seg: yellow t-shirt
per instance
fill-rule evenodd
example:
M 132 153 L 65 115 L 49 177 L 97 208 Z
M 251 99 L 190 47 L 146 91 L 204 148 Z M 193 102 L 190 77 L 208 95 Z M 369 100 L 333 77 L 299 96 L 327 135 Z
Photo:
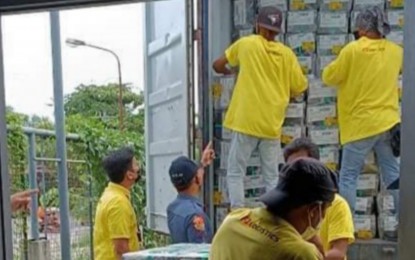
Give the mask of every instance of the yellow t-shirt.
M 326 252 L 330 250 L 330 243 L 336 240 L 341 239 L 348 239 L 349 244 L 354 243 L 354 228 L 352 215 L 348 204 L 345 199 L 340 196 L 341 195 L 336 194 L 331 206 L 327 209 L 326 213 L 325 218 L 322 223 L 320 230 L 320 237 L 323 244 L 324 250 Z
M 97 205 L 94 228 L 94 255 L 96 260 L 115 260 L 116 256 L 112 239 L 129 239 L 129 251 L 135 251 L 139 250 L 137 220 L 134 210 L 130 201 L 130 191 L 123 187 L 114 183 L 109 183 L 102 195 Z
M 322 78 L 324 83 L 329 86 L 334 86 L 338 87 L 338 111 L 341 143 L 344 144 L 373 136 L 384 132 L 390 129 L 396 124 L 400 122 L 399 108 L 398 79 L 402 67 L 403 59 L 403 48 L 386 39 L 374 40 L 363 37 L 358 40 L 350 43 L 343 48 L 336 60 L 331 63 L 324 69 Z
M 292 50 L 281 43 L 267 40 L 261 36 L 257 35 L 252 35 L 240 39 L 230 46 L 225 52 L 226 57 L 229 64 L 234 67 L 238 66 L 239 70 L 238 77 L 224 122 L 224 126 L 234 131 L 260 138 L 279 139 L 281 134 L 281 129 L 285 116 L 286 108 L 289 102 L 289 98 L 300 94 L 307 89 L 307 80 L 303 73 L 297 59 Z
M 233 259 L 244 260 L 265 260 L 269 259 L 276 260 L 317 260 L 322 259 L 321 255 L 313 244 L 306 242 L 296 230 L 287 222 L 282 219 L 275 217 L 264 208 L 257 208 L 253 209 L 238 209 L 231 212 L 226 218 L 218 230 L 212 242 L 209 259 L 216 260 L 229 260 Z

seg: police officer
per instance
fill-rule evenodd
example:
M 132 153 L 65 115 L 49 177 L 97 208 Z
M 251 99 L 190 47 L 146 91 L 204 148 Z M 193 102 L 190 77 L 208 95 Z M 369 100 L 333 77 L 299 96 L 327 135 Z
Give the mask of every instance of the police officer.
M 203 153 L 201 163 L 197 164 L 186 157 L 182 156 L 174 160 L 170 166 L 169 173 L 172 183 L 178 192 L 178 196 L 174 201 L 170 203 L 167 209 L 168 225 L 173 244 L 174 243 L 210 243 L 213 236 L 212 226 L 208 217 L 204 212 L 202 204 L 198 198 L 203 184 L 204 174 L 204 168 L 212 163 L 215 155 L 210 142 Z

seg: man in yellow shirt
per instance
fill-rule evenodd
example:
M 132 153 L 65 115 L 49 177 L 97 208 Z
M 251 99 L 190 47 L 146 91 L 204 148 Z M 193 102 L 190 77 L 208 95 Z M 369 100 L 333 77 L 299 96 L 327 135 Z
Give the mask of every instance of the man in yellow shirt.
M 352 215 L 348 204 L 340 195 L 336 194 L 332 205 L 327 209 L 325 217 L 318 233 L 314 233 L 304 234 L 303 238 L 315 244 L 320 251 L 324 252 L 325 256 L 325 260 L 342 260 L 346 258 L 349 245 L 354 242 L 354 228 Z M 320 161 L 320 154 L 318 146 L 309 139 L 307 138 L 299 138 L 288 144 L 284 149 L 284 157 L 286 162 L 290 163 L 301 157 L 309 157 Z M 337 180 L 334 180 L 336 187 L 337 189 Z
M 296 57 L 290 48 L 274 40 L 281 30 L 283 15 L 278 8 L 268 6 L 260 9 L 256 24 L 257 35 L 253 35 L 241 38 L 230 46 L 225 52 L 225 54 L 214 62 L 213 67 L 217 73 L 228 74 L 234 73 L 226 66 L 239 67 L 237 80 L 224 122 L 224 126 L 233 132 L 228 159 L 228 169 L 227 176 L 230 201 L 232 208 L 244 207 L 244 190 L 243 179 L 248 160 L 254 150 L 258 148 L 261 161 L 261 169 L 267 186 L 267 190 L 271 190 L 276 184 L 278 176 L 278 156 L 281 150 L 280 144 L 281 128 L 285 117 L 285 113 L 290 97 L 298 95 L 305 91 L 307 87 L 307 80 L 303 73 Z
M 231 259 L 246 260 L 288 260 L 322 260 L 323 256 L 314 245 L 304 240 L 301 234 L 310 232 L 306 230 L 316 230 L 325 216 L 327 210 L 334 198 L 336 190 L 331 176 L 332 172 L 328 168 L 318 161 L 310 158 L 301 158 L 284 166 L 280 175 L 277 187 L 264 195 L 260 199 L 266 207 L 250 209 L 236 209 L 227 216 L 214 237 L 210 252 L 210 259 L 217 260 L 227 260 Z
M 139 250 L 138 229 L 136 216 L 130 200 L 130 191 L 134 184 L 138 181 L 140 176 L 138 163 L 134 155 L 134 151 L 129 148 L 122 148 L 113 152 L 104 159 L 103 165 L 110 181 L 107 187 L 104 191 L 97 205 L 94 228 L 94 255 L 96 260 L 117 260 L 122 259 L 122 255 L 126 253 Z
M 357 179 L 363 167 L 366 156 L 373 149 L 376 155 L 378 164 L 386 187 L 399 177 L 399 163 L 392 150 L 390 131 L 400 123 L 398 90 L 397 84 L 403 61 L 403 51 L 401 47 L 384 38 L 390 31 L 390 26 L 383 11 L 377 7 L 371 7 L 362 11 L 358 16 L 356 22 L 357 31 L 355 35 L 360 37 L 343 48 L 336 60 L 331 63 L 324 69 L 322 78 L 324 83 L 329 86 L 334 86 L 338 88 L 338 112 L 341 142 L 343 146 L 342 160 L 339 181 L 340 194 L 347 200 L 353 212 L 355 208 Z M 397 192 L 394 193 L 396 209 L 399 204 Z

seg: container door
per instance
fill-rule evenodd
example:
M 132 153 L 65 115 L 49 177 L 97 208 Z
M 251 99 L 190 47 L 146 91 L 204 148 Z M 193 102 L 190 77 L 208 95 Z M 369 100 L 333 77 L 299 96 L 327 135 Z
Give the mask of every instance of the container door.
M 193 43 L 192 39 L 193 25 L 193 0 L 170 0 L 146 3 L 145 10 L 145 67 L 146 71 L 145 88 L 146 143 L 147 217 L 148 228 L 168 234 L 166 207 L 178 195 L 170 181 L 168 170 L 172 160 L 181 155 L 189 156 L 191 149 L 191 138 L 193 131 L 193 109 L 191 103 L 193 96 Z

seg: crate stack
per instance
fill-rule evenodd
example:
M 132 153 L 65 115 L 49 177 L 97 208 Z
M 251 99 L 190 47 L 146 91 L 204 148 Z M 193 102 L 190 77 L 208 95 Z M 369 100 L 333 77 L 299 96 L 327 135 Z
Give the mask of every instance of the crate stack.
M 259 8 L 265 6 L 277 6 L 283 13 L 283 24 L 282 33 L 275 39 L 290 47 L 296 55 L 304 73 L 309 78 L 309 90 L 303 95 L 291 100 L 286 112 L 286 119 L 283 126 L 281 139 L 282 147 L 300 136 L 308 136 L 319 146 L 321 159 L 326 165 L 333 169 L 339 168 L 341 154 L 337 116 L 337 93 L 336 89 L 324 85 L 321 80 L 322 71 L 330 62 L 334 60 L 347 43 L 354 40 L 355 20 L 361 9 L 367 6 L 376 5 L 387 10 L 389 19 L 392 26 L 392 32 L 387 37 L 398 44 L 403 45 L 403 16 L 404 0 L 232 0 L 233 10 L 233 27 L 232 40 L 235 41 L 241 37 L 252 34 L 255 26 L 255 17 Z M 397 229 L 396 207 L 393 202 L 391 194 L 385 189 L 375 162 L 376 158 L 372 151 L 366 160 L 364 169 L 358 180 L 355 222 L 356 234 L 358 238 L 370 239 L 376 237 L 391 240 L 396 239 Z M 222 124 L 232 93 L 235 80 L 234 76 L 224 76 L 215 78 L 213 85 L 215 136 L 218 157 L 215 166 L 215 183 L 216 227 L 218 227 L 228 212 L 229 206 L 226 181 L 227 161 L 230 143 L 230 132 L 223 128 Z M 261 174 L 258 154 L 254 152 L 247 168 L 245 179 L 245 193 L 247 206 L 255 206 L 259 204 L 255 201 L 265 190 L 265 185 Z M 401 90 L 402 83 L 401 78 L 397 84 Z

